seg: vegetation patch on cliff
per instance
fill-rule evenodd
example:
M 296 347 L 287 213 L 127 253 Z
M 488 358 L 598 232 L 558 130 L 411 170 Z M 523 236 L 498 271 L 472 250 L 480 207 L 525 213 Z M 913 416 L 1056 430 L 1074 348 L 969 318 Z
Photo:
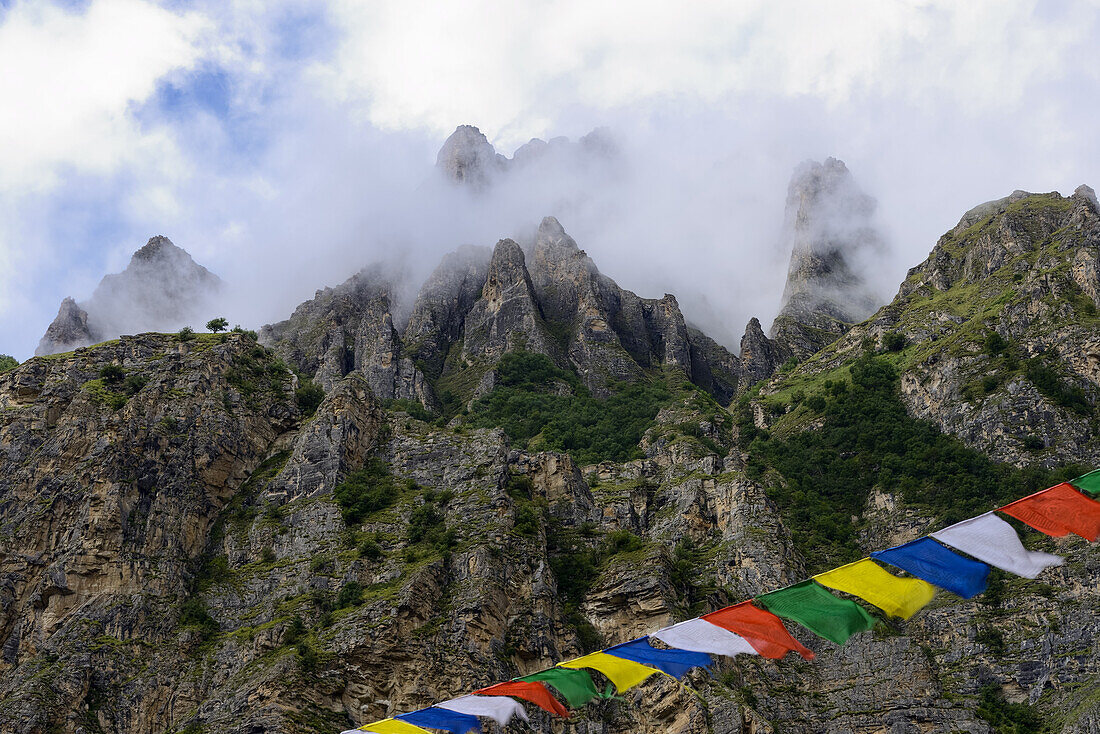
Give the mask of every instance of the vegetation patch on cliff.
M 1071 466 L 1055 471 L 1038 468 L 1021 469 L 997 463 L 953 437 L 941 433 L 933 424 L 909 417 L 898 394 L 898 373 L 887 358 L 865 355 L 850 364 L 850 382 L 825 380 L 822 391 L 804 398 L 820 410 L 823 426 L 780 438 L 754 427 L 746 405 L 740 414 L 740 437 L 750 452 L 749 475 L 764 480 L 768 493 L 781 510 L 795 541 L 812 569 L 821 570 L 837 562 L 856 560 L 862 553 L 857 543 L 858 521 L 872 487 L 901 497 L 906 504 L 928 512 L 947 525 L 1086 471 L 1083 467 Z
M 570 453 L 578 464 L 585 465 L 607 460 L 625 461 L 641 457 L 638 443 L 644 433 L 652 424 L 660 408 L 673 397 L 664 380 L 657 378 L 616 385 L 613 394 L 606 399 L 594 398 L 576 375 L 558 367 L 544 355 L 521 351 L 506 354 L 496 368 L 498 382 L 494 390 L 474 403 L 468 420 L 475 427 L 501 427 L 517 445 L 535 450 L 552 450 Z

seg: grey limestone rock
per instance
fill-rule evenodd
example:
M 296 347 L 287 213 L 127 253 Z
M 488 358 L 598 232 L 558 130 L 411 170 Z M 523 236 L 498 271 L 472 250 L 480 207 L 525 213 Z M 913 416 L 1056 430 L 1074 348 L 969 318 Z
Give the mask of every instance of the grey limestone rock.
M 194 261 L 186 251 L 174 245 L 166 236 L 155 236 L 135 252 L 124 272 L 105 276 L 87 301 L 78 306 L 70 297 L 64 300 L 55 321 L 49 326 L 36 350 L 36 356 L 67 351 L 121 335 L 152 331 L 173 331 L 191 322 L 202 323 L 216 315 L 210 312 L 223 287 L 222 280 Z
M 504 169 L 507 159 L 497 153 L 486 137 L 478 128 L 468 125 L 460 125 L 444 143 L 437 156 L 436 166 L 446 178 L 456 183 L 468 185 L 476 189 L 486 187 L 495 175 Z
M 773 323 L 771 335 L 799 358 L 805 358 L 846 332 L 851 325 L 870 316 L 882 301 L 862 272 L 868 260 L 878 256 L 884 244 L 874 225 L 875 200 L 860 190 L 842 161 L 829 157 L 823 164 L 808 160 L 796 170 L 789 185 L 785 216 L 785 241 L 792 251 L 781 311 Z
M 773 375 L 776 371 L 791 355 L 790 350 L 776 340 L 769 339 L 764 333 L 759 320 L 753 316 L 747 325 L 741 344 L 740 362 L 743 379 L 742 385 L 746 388 Z
M 514 240 L 504 239 L 496 244 L 481 297 L 473 306 L 467 315 L 464 329 L 463 358 L 468 362 L 493 363 L 510 350 L 522 348 L 549 356 L 560 365 L 565 364 L 562 350 L 550 337 L 535 297 L 535 293 L 521 247 Z
M 90 345 L 95 341 L 88 327 L 88 315 L 86 311 L 79 307 L 71 297 L 66 297 L 62 302 L 57 315 L 40 341 L 34 354 L 43 355 L 70 351 L 78 347 Z

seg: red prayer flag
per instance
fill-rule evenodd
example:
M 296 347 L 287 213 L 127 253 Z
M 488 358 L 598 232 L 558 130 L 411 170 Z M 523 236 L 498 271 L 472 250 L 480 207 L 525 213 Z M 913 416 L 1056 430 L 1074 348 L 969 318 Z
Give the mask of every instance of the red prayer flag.
M 1100 535 L 1100 503 L 1087 497 L 1069 483 L 1063 483 L 1003 506 L 1000 511 L 1011 516 L 1044 533 L 1056 537 L 1062 537 L 1072 532 L 1092 542 Z
M 746 601 L 702 616 L 701 618 L 738 635 L 745 639 L 761 656 L 773 659 L 781 658 L 790 651 L 795 651 L 808 661 L 814 659 L 814 653 L 793 638 L 783 624 L 779 617 Z
M 473 694 L 482 695 L 512 696 L 526 700 L 550 712 L 563 717 L 569 717 L 569 712 L 549 691 L 543 683 L 539 682 L 512 681 L 498 684 L 474 691 Z

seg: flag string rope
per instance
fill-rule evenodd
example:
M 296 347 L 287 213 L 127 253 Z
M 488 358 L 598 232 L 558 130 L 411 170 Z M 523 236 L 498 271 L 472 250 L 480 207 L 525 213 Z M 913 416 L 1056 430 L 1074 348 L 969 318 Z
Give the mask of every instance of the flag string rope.
M 570 716 L 560 697 L 575 710 L 595 698 L 610 698 L 612 686 L 620 694 L 661 672 L 700 697 L 680 680 L 691 668 L 712 666 L 714 655 L 754 654 L 777 660 L 794 651 L 810 661 L 815 655 L 792 636 L 782 620 L 797 624 L 817 636 L 843 645 L 851 635 L 871 628 L 879 620 L 854 601 L 831 593 L 836 590 L 860 599 L 888 615 L 907 619 L 931 601 L 938 588 L 968 599 L 984 591 L 992 566 L 1025 578 L 1035 578 L 1045 569 L 1063 564 L 1063 557 L 1026 549 L 1012 526 L 993 513 L 1001 512 L 1053 538 L 1074 533 L 1094 543 L 1100 533 L 1100 469 L 1035 493 L 938 531 L 787 586 L 665 628 L 630 641 L 575 658 L 504 683 L 498 683 L 416 711 L 398 714 L 343 733 L 363 731 L 378 734 L 433 734 L 424 727 L 460 734 L 482 731 L 479 716 L 505 726 L 514 718 L 529 721 L 521 700 L 560 716 Z M 612 683 L 602 694 L 587 669 L 597 670 Z M 897 576 L 879 564 L 890 566 L 909 575 Z M 650 639 L 658 640 L 668 647 L 652 647 Z

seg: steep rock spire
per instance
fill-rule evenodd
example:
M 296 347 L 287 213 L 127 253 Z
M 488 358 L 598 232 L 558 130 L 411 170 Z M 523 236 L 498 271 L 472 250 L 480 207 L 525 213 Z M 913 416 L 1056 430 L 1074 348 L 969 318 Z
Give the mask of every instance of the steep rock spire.
M 874 225 L 875 200 L 861 191 L 842 161 L 829 157 L 824 163 L 809 161 L 797 167 L 789 186 L 785 212 L 784 241 L 792 251 L 782 308 L 772 327 L 772 336 L 800 358 L 808 356 L 845 333 L 853 324 L 870 316 L 881 301 L 864 276 L 863 270 L 869 260 L 879 256 L 883 246 L 881 237 Z

